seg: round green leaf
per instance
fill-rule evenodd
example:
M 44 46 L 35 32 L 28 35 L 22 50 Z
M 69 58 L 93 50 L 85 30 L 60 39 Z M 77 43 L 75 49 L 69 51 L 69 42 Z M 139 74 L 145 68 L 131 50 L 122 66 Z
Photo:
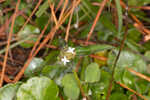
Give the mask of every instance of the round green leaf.
M 18 37 L 19 39 L 23 39 L 29 36 L 31 36 L 33 37 L 29 40 L 30 42 L 31 43 L 22 43 L 21 46 L 25 48 L 28 48 L 33 46 L 35 44 L 31 42 L 34 42 L 37 40 L 37 37 L 36 37 L 40 32 L 39 28 L 36 27 L 32 25 L 28 24 L 23 28 L 25 29 L 23 29 L 18 33 Z M 34 37 L 32 36 L 34 35 Z
M 5 87 L 0 88 L 0 100 L 13 100 L 13 99 L 16 95 L 16 93 L 20 85 L 20 83 L 15 83 L 17 84 L 10 84 L 3 86 Z
M 85 73 L 85 80 L 86 82 L 90 82 L 91 83 L 96 82 L 100 80 L 100 72 L 99 65 L 96 63 L 91 63 L 91 64 L 87 66 Z
M 21 30 L 18 34 L 19 38 L 26 38 L 28 36 L 35 34 L 39 34 L 40 32 L 39 28 L 35 27 L 36 26 L 30 25 L 29 24 L 25 26 L 23 30 Z
M 27 82 L 27 83 L 22 84 L 19 89 L 17 93 L 17 100 L 58 100 L 58 94 L 59 90 L 57 86 L 53 81 L 46 77 L 36 77 L 29 79 Z
M 76 82 L 75 78 L 73 74 L 67 74 L 63 77 L 62 82 L 62 84 L 64 88 L 63 87 L 64 93 L 69 99 L 75 100 L 78 99 L 80 92 L 80 90 Z
M 42 65 L 44 61 L 42 60 L 44 59 L 38 58 L 34 57 L 36 58 L 33 58 L 33 59 L 30 63 L 26 70 L 25 70 L 24 74 L 26 77 L 30 77 L 36 75 L 34 74 L 38 72 L 42 69 Z

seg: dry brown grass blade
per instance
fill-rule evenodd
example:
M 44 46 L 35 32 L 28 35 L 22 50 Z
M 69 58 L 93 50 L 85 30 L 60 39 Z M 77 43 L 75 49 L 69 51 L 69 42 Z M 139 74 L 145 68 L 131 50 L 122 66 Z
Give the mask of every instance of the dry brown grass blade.
M 12 83 L 12 79 L 11 81 L 7 75 L 4 75 L 4 81 L 8 83 Z M 2 73 L 0 71 L 0 77 Z
M 131 13 L 130 14 L 130 15 L 132 18 L 136 23 L 134 25 L 144 36 L 144 42 L 146 42 L 150 40 L 150 30 L 146 28 L 145 27 L 141 21 L 134 15 Z M 125 3 L 121 0 L 120 0 L 120 4 L 121 4 L 123 8 L 127 8 L 126 7 Z
M 39 36 L 32 49 L 29 56 L 30 58 L 33 54 L 33 53 L 35 50 L 37 46 L 40 42 L 40 41 L 44 34 L 51 20 L 51 18 L 49 18 L 48 23 L 47 23 Z
M 68 17 L 71 13 L 73 9 L 73 7 L 71 5 L 71 10 L 67 11 L 69 12 L 64 13 L 64 14 L 61 20 L 57 22 L 60 24 L 54 28 L 56 28 L 56 31 Z M 52 41 L 55 34 L 55 32 L 52 32 L 50 35 L 50 40 Z M 80 0 L 76 0 L 74 7 L 75 6 L 76 7 L 80 2 Z
M 6 0 L 0 0 L 0 3 L 4 2 Z
M 150 77 L 146 76 L 145 75 L 135 71 L 132 69 L 127 67 L 126 69 L 130 72 L 141 78 L 142 78 L 150 82 Z
M 51 4 L 50 0 L 48 0 L 49 6 L 51 10 L 52 16 L 56 25 L 57 26 L 58 26 L 58 22 L 55 14 L 54 8 L 54 4 Z
M 130 14 L 133 20 L 140 25 L 143 26 L 142 22 L 135 16 L 132 14 Z
M 57 12 L 59 8 L 60 8 L 64 1 L 65 0 L 60 0 L 56 8 L 55 12 Z
M 6 52 L 5 53 L 3 65 L 2 72 L 0 80 L 0 87 L 2 87 L 3 83 L 4 75 L 5 77 L 5 72 L 7 61 L 9 49 L 11 39 L 14 25 L 16 17 L 17 11 L 18 13 L 18 9 L 20 2 L 20 0 L 18 0 L 16 5 L 15 12 L 13 15 L 13 17 L 11 27 L 9 33 L 8 40 L 7 41 Z
M 10 11 L 14 10 L 14 8 L 6 8 L 2 10 L 2 13 L 8 13 Z
M 84 45 L 86 44 L 85 40 L 80 40 L 72 39 L 72 42 L 77 44 Z M 88 41 L 88 44 L 86 45 L 93 45 L 97 43 L 89 41 Z
M 73 13 L 75 8 L 74 4 L 75 6 L 75 0 L 73 2 L 73 6 L 69 20 L 67 29 L 65 39 L 66 43 L 68 41 L 69 33 L 71 23 L 73 15 Z
M 62 18 L 66 8 L 68 3 L 68 0 L 65 0 L 64 5 L 60 14 L 59 19 L 59 23 Z
M 27 17 L 24 13 L 20 14 L 27 20 L 28 19 L 28 15 Z M 29 22 L 34 25 L 35 25 L 37 24 L 30 19 Z
M 88 34 L 86 42 L 88 42 L 89 41 L 91 36 L 93 32 L 97 22 L 106 4 L 108 0 L 103 0 L 103 1 L 100 6 L 99 10 L 94 21 L 89 33 Z
M 92 54 L 90 56 L 91 58 L 95 58 L 99 60 L 106 61 L 107 61 L 107 58 L 103 56 L 100 56 Z
M 66 32 L 65 41 L 68 42 L 69 33 L 71 22 L 73 14 L 73 11 L 70 16 L 67 28 Z
M 136 92 L 136 91 L 126 86 L 126 85 L 119 82 L 115 82 L 118 84 L 122 87 L 126 89 L 140 97 L 140 98 L 144 100 L 149 100 L 141 94 Z

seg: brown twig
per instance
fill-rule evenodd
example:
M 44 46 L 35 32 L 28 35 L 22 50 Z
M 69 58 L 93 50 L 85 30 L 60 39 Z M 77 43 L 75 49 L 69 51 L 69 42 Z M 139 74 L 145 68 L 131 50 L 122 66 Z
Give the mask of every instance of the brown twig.
M 92 26 L 89 33 L 88 34 L 86 42 L 88 42 L 93 32 L 97 22 L 106 4 L 108 0 L 103 0 L 103 2 L 102 2 L 98 12 Z
M 73 2 L 73 9 L 70 16 L 68 25 L 65 38 L 66 43 L 68 41 L 69 33 L 71 22 L 73 16 L 73 12 L 75 8 L 74 3 L 75 5 L 75 0 Z
M 145 100 L 149 100 L 141 94 L 136 92 L 136 91 L 130 88 L 125 85 L 120 83 L 121 82 L 115 82 L 118 84 L 122 87 L 126 89 L 140 97 Z
M 103 61 L 107 61 L 107 58 L 103 56 L 99 56 L 92 54 L 91 53 L 90 57 L 98 59 Z
M 68 0 L 65 0 L 64 5 L 60 14 L 58 22 L 59 20 L 59 23 L 62 18 L 65 10 L 68 3 Z
M 7 8 L 5 9 L 4 10 L 3 8 L 2 13 L 6 13 L 10 11 L 14 10 L 14 8 Z
M 12 79 L 11 81 L 7 75 L 4 75 L 4 81 L 8 83 L 12 83 Z M 2 74 L 0 71 L 0 76 L 1 78 Z
M 133 69 L 126 67 L 127 70 L 132 73 L 136 75 L 136 76 L 140 76 L 139 77 L 144 79 L 150 82 L 150 77 L 146 76 L 145 75 L 135 71 Z
M 144 36 L 144 40 L 145 42 L 149 40 L 150 40 L 150 30 L 146 28 L 145 27 L 141 21 L 134 15 L 131 13 L 130 14 L 130 15 L 132 18 L 136 23 L 134 24 L 135 28 L 137 28 Z M 120 3 L 124 9 L 125 7 L 126 9 L 126 4 L 121 0 Z
M 27 20 L 28 19 L 28 15 L 27 17 L 24 13 L 20 14 Z M 35 25 L 37 24 L 30 19 L 29 22 L 34 25 Z
M 60 0 L 56 8 L 55 12 L 57 12 L 59 8 L 60 8 L 63 3 L 64 0 Z
M 0 3 L 4 2 L 6 0 L 0 0 Z
M 20 3 L 20 0 L 18 0 L 17 4 L 16 5 L 15 12 L 13 16 L 12 22 L 9 34 L 7 42 L 6 50 L 4 59 L 2 71 L 0 82 L 0 87 L 2 87 L 3 83 L 3 78 L 4 80 L 6 66 L 8 55 L 10 43 L 12 35 L 14 25 L 16 17 L 16 13 L 18 12 L 18 8 Z
M 54 4 L 51 4 L 50 0 L 48 0 L 49 5 L 52 13 L 52 16 L 56 25 L 57 26 L 58 26 L 58 22 L 55 14 L 54 8 Z
M 32 49 L 29 56 L 30 58 L 33 54 L 33 53 L 35 50 L 37 46 L 40 42 L 40 41 L 44 34 L 50 22 L 51 18 L 49 18 L 48 22 L 45 26 L 37 40 Z

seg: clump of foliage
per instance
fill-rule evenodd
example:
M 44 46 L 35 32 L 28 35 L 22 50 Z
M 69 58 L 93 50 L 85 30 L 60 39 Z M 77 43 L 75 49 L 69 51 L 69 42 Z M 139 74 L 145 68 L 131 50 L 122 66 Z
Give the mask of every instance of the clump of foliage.
M 150 1 L 148 0 L 15 0 L 0 0 L 0 66 L 2 66 L 0 70 L 0 100 L 143 100 L 150 100 L 150 69 L 150 32 L 149 28 L 150 22 L 149 17 Z

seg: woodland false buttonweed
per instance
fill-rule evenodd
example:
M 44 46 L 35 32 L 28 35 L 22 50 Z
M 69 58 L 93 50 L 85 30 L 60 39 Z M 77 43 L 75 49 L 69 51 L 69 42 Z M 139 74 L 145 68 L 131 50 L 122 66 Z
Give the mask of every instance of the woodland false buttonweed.
M 91 89 L 89 89 L 88 94 L 88 95 L 92 95 L 92 93 Z
M 62 63 L 65 65 L 69 62 L 70 62 L 70 60 L 74 58 L 76 54 L 75 49 L 76 48 L 69 47 L 65 47 L 61 50 L 60 54 L 59 58 L 60 58 Z
M 62 61 L 65 66 L 67 62 L 70 62 L 66 57 L 65 55 L 64 58 L 61 59 L 61 61 Z
M 75 50 L 74 52 L 75 48 L 73 48 L 69 47 L 67 51 L 69 53 L 75 54 Z

